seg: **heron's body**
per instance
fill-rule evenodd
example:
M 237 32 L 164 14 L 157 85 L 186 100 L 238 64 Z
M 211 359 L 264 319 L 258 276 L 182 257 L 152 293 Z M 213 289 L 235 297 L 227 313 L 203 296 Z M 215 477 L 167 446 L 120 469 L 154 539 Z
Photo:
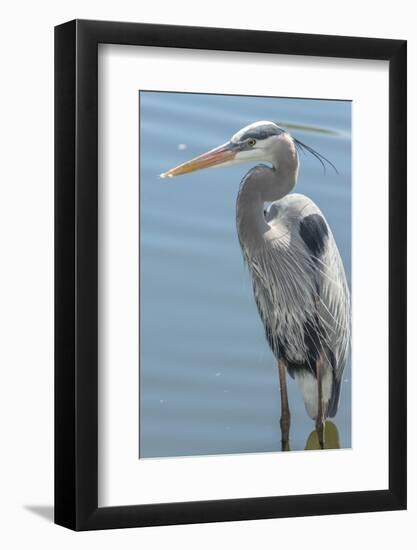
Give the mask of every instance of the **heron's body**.
M 259 160 L 268 162 L 272 165 L 258 164 L 245 175 L 241 183 L 237 199 L 236 218 L 238 235 L 244 258 L 252 278 L 254 296 L 269 345 L 278 362 L 281 392 L 281 424 L 283 448 L 288 448 L 289 427 L 290 417 L 285 376 L 285 370 L 298 381 L 307 411 L 315 420 L 321 446 L 324 446 L 324 422 L 327 416 L 335 416 L 338 406 L 341 380 L 347 357 L 350 334 L 350 299 L 342 261 L 330 228 L 319 208 L 306 196 L 292 193 L 297 180 L 299 164 L 297 146 L 302 146 L 322 161 L 323 157 L 307 146 L 296 140 L 274 123 L 262 121 L 250 125 L 237 132 L 229 142 L 165 173 L 162 177 L 169 177 L 211 166 Z
M 349 294 L 341 258 L 331 231 L 320 210 L 308 197 L 298 194 L 291 194 L 270 205 L 267 211 L 260 210 L 256 213 L 267 226 L 254 237 L 255 229 L 250 239 L 240 222 L 240 200 L 237 201 L 237 227 L 243 254 L 252 278 L 254 296 L 270 347 L 276 358 L 285 360 L 289 374 L 296 379 L 302 392 L 307 411 L 313 419 L 317 416 L 317 396 L 316 363 L 321 352 L 324 358 L 323 389 L 323 399 L 326 416 L 335 416 L 338 407 L 341 378 L 346 362 L 349 339 L 349 303 Z

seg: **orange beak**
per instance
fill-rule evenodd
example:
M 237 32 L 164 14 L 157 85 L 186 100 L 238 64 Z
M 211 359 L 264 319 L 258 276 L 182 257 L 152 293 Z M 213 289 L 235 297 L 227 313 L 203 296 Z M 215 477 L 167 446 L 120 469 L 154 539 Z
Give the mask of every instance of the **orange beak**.
M 229 141 L 191 160 L 177 166 L 159 175 L 161 178 L 174 177 L 202 169 L 217 166 L 232 161 L 235 157 L 239 147 Z

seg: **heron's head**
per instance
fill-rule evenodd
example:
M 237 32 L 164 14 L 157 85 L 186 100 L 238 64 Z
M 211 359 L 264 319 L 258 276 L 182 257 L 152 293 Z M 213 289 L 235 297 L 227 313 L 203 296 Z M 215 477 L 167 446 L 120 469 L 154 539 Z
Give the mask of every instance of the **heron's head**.
M 269 162 L 275 164 L 281 153 L 291 155 L 296 161 L 297 157 L 295 142 L 288 133 L 273 122 L 265 121 L 259 121 L 246 126 L 233 135 L 229 141 L 191 160 L 171 169 L 159 176 L 163 178 L 177 176 L 205 168 L 226 166 L 255 161 Z

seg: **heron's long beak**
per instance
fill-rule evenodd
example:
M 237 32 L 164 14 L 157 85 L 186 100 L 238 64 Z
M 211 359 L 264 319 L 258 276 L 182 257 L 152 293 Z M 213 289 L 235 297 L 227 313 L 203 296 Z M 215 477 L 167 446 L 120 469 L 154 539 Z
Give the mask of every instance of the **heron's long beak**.
M 234 159 L 238 151 L 237 146 L 231 142 L 227 142 L 191 160 L 177 166 L 159 175 L 162 178 L 172 177 L 192 172 L 198 170 L 225 164 L 228 163 Z

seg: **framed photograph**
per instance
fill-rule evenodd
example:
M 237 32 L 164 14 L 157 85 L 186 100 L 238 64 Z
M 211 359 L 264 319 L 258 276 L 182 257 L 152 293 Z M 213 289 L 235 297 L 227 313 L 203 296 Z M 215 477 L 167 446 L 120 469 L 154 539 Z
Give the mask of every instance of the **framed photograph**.
M 55 28 L 55 295 L 55 523 L 76 530 L 83 530 L 393 510 L 406 508 L 406 41 L 396 40 L 76 20 Z

